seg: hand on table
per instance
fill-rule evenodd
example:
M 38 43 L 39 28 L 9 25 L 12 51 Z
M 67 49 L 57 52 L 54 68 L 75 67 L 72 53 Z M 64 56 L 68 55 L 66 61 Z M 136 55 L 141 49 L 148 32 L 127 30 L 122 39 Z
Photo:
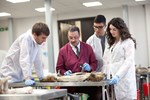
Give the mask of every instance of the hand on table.
M 35 81 L 30 79 L 26 79 L 28 80 L 25 80 L 25 85 L 30 86 L 35 84 Z
M 89 64 L 88 63 L 84 63 L 83 66 L 84 71 L 91 71 L 91 68 Z
M 72 74 L 72 72 L 73 71 L 69 70 L 65 72 L 64 75 L 67 76 Z

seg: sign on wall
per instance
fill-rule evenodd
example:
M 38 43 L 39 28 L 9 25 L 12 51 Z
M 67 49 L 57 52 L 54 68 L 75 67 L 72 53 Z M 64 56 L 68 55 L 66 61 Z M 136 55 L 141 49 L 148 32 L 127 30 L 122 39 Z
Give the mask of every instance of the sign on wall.
M 8 27 L 0 27 L 0 32 L 8 31 Z

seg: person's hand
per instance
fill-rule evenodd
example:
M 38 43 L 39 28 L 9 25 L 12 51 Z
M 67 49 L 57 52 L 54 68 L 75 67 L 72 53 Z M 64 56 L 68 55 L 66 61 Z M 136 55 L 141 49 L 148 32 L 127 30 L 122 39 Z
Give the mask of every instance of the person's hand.
M 67 76 L 72 74 L 72 72 L 73 71 L 69 70 L 65 72 L 64 75 Z
M 28 80 L 25 80 L 25 85 L 30 86 L 35 84 L 35 81 L 30 79 L 26 79 Z
M 39 81 L 40 81 L 44 78 L 41 77 L 39 77 Z
M 119 80 L 119 76 L 117 75 L 115 76 L 111 79 L 109 83 L 110 85 L 115 84 L 117 84 Z
M 88 63 L 84 63 L 83 66 L 84 71 L 91 71 L 91 68 L 89 64 Z
M 34 81 L 34 78 L 33 77 L 29 78 Z

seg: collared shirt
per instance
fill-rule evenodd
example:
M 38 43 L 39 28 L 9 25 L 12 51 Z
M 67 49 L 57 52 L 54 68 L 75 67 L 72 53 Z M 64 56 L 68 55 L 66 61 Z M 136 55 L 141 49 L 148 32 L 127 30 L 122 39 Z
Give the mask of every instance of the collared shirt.
M 70 47 L 71 45 L 72 49 L 75 53 L 77 56 L 77 50 L 75 46 L 73 46 L 70 42 Z M 80 53 L 80 41 L 78 45 L 77 46 Z

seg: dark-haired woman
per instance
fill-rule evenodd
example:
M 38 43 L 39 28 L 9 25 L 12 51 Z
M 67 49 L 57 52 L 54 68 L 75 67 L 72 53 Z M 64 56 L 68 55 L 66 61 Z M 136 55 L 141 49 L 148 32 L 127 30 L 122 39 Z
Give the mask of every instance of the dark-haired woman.
M 107 34 L 108 47 L 105 51 L 104 58 L 104 62 L 103 71 L 106 72 L 109 79 L 111 74 L 112 76 L 112 78 L 110 80 L 110 85 L 114 84 L 114 88 L 116 97 L 117 100 L 135 100 L 136 98 L 136 81 L 135 68 L 135 64 L 134 57 L 135 53 L 136 43 L 135 39 L 132 38 L 128 28 L 122 18 L 113 18 L 108 24 L 108 26 L 106 30 Z

